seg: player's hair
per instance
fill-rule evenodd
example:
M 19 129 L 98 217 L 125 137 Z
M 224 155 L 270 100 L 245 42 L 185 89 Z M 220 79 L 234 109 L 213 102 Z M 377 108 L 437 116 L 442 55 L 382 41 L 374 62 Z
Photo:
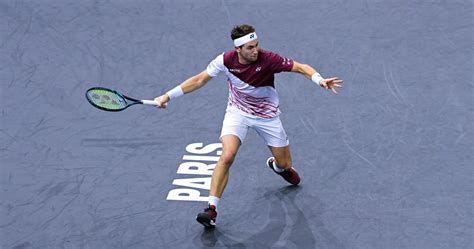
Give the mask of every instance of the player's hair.
M 231 32 L 231 39 L 234 40 L 238 38 L 242 37 L 250 33 L 255 32 L 255 28 L 250 25 L 244 24 L 240 25 L 235 25 Z

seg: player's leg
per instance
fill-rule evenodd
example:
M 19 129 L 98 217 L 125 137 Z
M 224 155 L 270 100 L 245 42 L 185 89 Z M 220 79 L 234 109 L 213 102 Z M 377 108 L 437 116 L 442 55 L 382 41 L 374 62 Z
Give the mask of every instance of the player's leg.
M 216 219 L 218 206 L 221 197 L 227 184 L 229 176 L 229 170 L 234 160 L 238 150 L 242 142 L 246 135 L 248 129 L 244 117 L 233 113 L 227 112 L 225 116 L 221 133 L 221 141 L 223 146 L 222 153 L 217 163 L 212 176 L 210 193 L 208 205 L 204 210 L 204 212 L 198 214 L 196 220 L 203 225 L 210 228 L 214 227 Z
M 229 169 L 233 162 L 240 146 L 246 136 L 248 129 L 247 121 L 245 117 L 236 113 L 226 112 L 224 119 L 220 137 L 223 147 L 222 153 L 217 163 L 213 173 L 210 192 L 210 197 L 220 198 L 226 186 L 229 175 Z M 217 203 L 213 203 L 214 198 L 210 198 L 210 204 L 217 207 Z
M 294 185 L 298 185 L 300 182 L 300 178 L 297 172 L 293 167 L 289 143 L 286 133 L 279 117 L 276 117 L 271 119 L 262 119 L 256 120 L 252 126 L 257 132 L 266 142 L 273 156 L 267 159 L 267 165 L 276 173 L 283 177 L 285 180 Z
M 290 169 L 292 166 L 292 161 L 290 149 L 290 145 L 289 145 L 282 147 L 278 147 L 268 146 L 274 158 L 274 165 L 278 167 L 278 169 L 284 170 L 286 169 Z
M 271 152 L 273 156 L 267 159 L 267 164 L 273 171 L 281 176 L 288 182 L 294 185 L 298 185 L 300 183 L 300 179 L 299 175 L 292 165 L 292 161 L 291 157 L 290 146 L 288 145 L 284 147 L 277 147 L 269 146 Z
M 217 163 L 212 176 L 211 187 L 210 192 L 210 196 L 214 196 L 220 198 L 225 188 L 228 181 L 229 174 L 229 170 L 234 160 L 241 143 L 240 139 L 234 135 L 226 135 L 221 138 L 222 146 L 222 153 Z
M 221 197 L 227 184 L 229 176 L 229 170 L 234 160 L 241 143 L 239 137 L 232 135 L 226 135 L 221 138 L 222 146 L 222 153 L 217 163 L 212 176 L 210 193 L 208 205 L 204 210 L 204 212 L 199 213 L 196 218 L 197 221 L 206 227 L 212 228 L 216 225 L 217 208 Z

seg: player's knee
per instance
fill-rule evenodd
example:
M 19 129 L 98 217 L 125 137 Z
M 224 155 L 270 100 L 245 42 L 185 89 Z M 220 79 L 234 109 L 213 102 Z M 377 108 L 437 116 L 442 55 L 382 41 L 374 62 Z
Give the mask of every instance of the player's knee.
M 232 164 L 235 158 L 235 155 L 237 154 L 230 152 L 226 152 L 224 151 L 220 157 L 219 161 L 220 160 L 222 164 L 228 167 L 230 167 Z

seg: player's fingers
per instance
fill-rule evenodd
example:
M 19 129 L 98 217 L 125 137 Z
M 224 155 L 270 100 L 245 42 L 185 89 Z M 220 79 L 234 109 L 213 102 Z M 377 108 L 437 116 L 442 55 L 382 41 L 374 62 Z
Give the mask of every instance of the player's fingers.
M 331 89 L 334 94 L 338 94 L 338 92 L 334 89 L 336 88 L 331 88 Z
M 166 104 L 160 101 L 157 101 L 157 106 L 159 109 L 166 108 Z

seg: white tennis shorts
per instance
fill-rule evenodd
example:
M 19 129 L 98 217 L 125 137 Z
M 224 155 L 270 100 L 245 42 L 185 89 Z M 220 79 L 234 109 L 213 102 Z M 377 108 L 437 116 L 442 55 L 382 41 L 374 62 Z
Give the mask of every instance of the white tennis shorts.
M 227 111 L 224 118 L 220 139 L 221 138 L 226 135 L 234 135 L 238 137 L 242 144 L 246 136 L 249 128 L 253 128 L 261 138 L 263 138 L 268 146 L 277 147 L 284 147 L 289 145 L 289 141 L 280 119 L 278 116 L 273 118 L 269 118 L 250 117 L 237 113 L 231 111 Z

